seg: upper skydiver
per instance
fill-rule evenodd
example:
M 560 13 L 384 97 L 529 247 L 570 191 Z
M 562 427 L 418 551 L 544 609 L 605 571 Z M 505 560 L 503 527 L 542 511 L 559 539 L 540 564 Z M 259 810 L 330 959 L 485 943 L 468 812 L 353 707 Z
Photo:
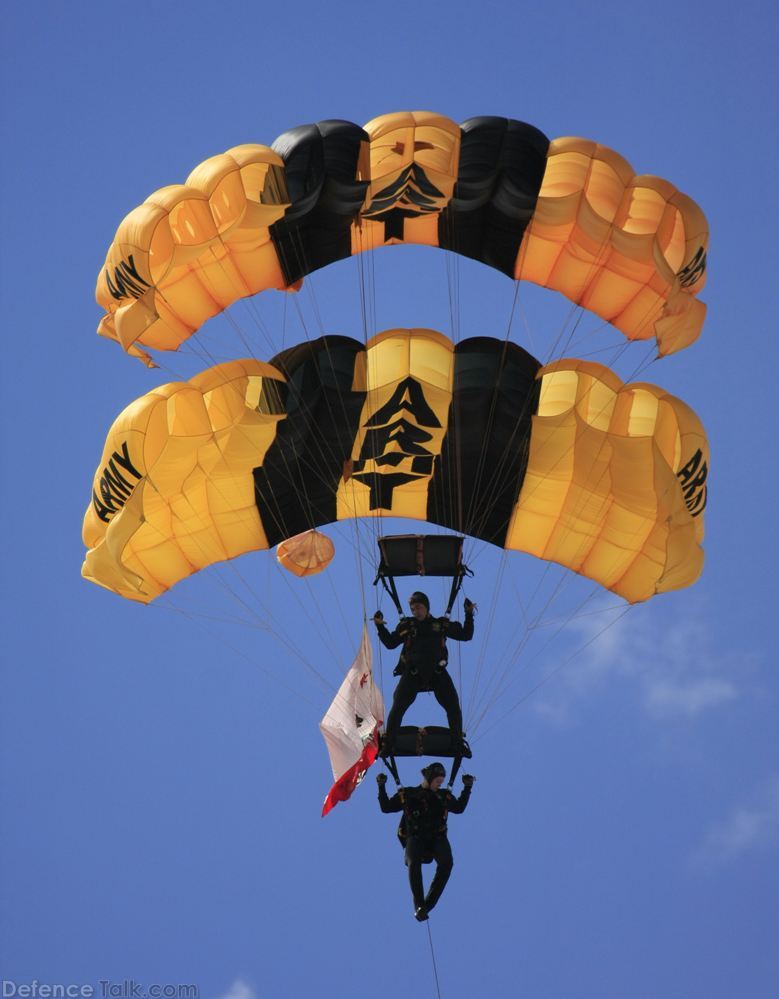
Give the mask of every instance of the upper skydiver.
M 399 661 L 392 674 L 401 677 L 394 693 L 392 707 L 386 721 L 383 751 L 391 755 L 403 715 L 421 691 L 432 691 L 446 713 L 452 737 L 452 746 L 456 750 L 463 746 L 462 713 L 456 689 L 447 669 L 448 658 L 447 637 L 459 641 L 470 641 L 474 631 L 474 612 L 476 605 L 466 598 L 464 602 L 465 623 L 429 615 L 430 602 L 426 594 L 416 590 L 409 599 L 411 616 L 403 616 L 391 634 L 384 623 L 383 615 L 379 610 L 373 617 L 381 643 L 390 650 L 403 645 Z

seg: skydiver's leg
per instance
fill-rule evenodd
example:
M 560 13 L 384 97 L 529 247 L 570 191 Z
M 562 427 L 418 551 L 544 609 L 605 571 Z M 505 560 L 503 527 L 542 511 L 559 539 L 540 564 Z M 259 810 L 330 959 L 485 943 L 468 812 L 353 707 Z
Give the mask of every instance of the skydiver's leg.
M 453 866 L 453 859 L 450 845 L 447 836 L 438 836 L 435 841 L 434 848 L 434 858 L 436 862 L 436 871 L 424 903 L 425 908 L 428 912 L 433 909 L 439 899 L 450 876 Z
M 403 717 L 406 711 L 415 700 L 418 692 L 416 678 L 405 673 L 400 679 L 394 693 L 392 707 L 386 721 L 384 741 L 384 746 L 389 752 L 393 748 L 395 739 Z
M 424 890 L 422 876 L 422 861 L 425 850 L 423 841 L 418 837 L 409 837 L 406 844 L 405 855 L 405 861 L 408 868 L 409 880 L 415 910 L 424 904 Z
M 437 701 L 444 708 L 453 740 L 460 740 L 462 736 L 462 714 L 456 689 L 451 677 L 447 671 L 443 670 L 434 680 L 433 691 Z

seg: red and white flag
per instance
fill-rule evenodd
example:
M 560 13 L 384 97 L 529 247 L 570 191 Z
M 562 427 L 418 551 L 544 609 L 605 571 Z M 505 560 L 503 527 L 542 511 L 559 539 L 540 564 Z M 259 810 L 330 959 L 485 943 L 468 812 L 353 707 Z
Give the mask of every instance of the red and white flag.
M 359 651 L 330 707 L 319 726 L 326 743 L 335 781 L 325 800 L 322 815 L 327 814 L 338 802 L 347 800 L 377 757 L 379 746 L 379 731 L 384 719 L 384 705 L 381 692 L 374 684 L 372 670 L 372 652 L 367 626 L 365 624 Z

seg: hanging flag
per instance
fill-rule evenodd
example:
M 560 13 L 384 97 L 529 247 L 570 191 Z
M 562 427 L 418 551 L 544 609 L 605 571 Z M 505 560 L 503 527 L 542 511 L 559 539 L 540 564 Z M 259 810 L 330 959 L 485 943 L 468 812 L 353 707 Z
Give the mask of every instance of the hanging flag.
M 372 670 L 372 652 L 367 627 L 365 624 L 359 651 L 330 707 L 319 726 L 326 743 L 335 781 L 325 800 L 322 815 L 327 814 L 338 802 L 347 800 L 377 757 L 379 746 L 379 731 L 384 719 L 384 702 L 380 691 L 374 684 Z

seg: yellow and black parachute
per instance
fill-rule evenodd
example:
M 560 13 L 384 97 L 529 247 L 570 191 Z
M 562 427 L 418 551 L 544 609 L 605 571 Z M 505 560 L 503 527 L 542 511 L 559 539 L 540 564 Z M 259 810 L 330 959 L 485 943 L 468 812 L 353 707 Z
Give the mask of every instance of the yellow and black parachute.
M 706 308 L 696 297 L 706 280 L 707 222 L 699 207 L 665 179 L 639 174 L 617 152 L 580 137 L 550 140 L 533 126 L 507 118 L 477 117 L 460 124 L 431 112 L 404 112 L 378 117 L 363 127 L 337 119 L 295 128 L 279 137 L 272 146 L 241 144 L 198 165 L 184 184 L 160 188 L 120 224 L 98 279 L 96 297 L 105 312 L 98 331 L 148 361 L 144 348 L 174 350 L 211 317 L 238 299 L 269 289 L 292 289 L 311 271 L 363 251 L 400 242 L 436 246 L 474 258 L 510 276 L 555 289 L 636 340 L 656 339 L 660 355 L 689 346 L 700 334 Z
M 517 344 L 481 336 L 455 343 L 432 329 L 394 329 L 378 334 L 366 344 L 335 334 L 285 350 L 269 363 L 246 359 L 219 365 L 185 382 L 163 385 L 127 407 L 112 425 L 95 477 L 83 533 L 88 550 L 82 575 L 126 597 L 147 603 L 185 577 L 213 563 L 251 551 L 271 548 L 319 526 L 354 517 L 396 516 L 427 521 L 508 549 L 530 553 L 581 573 L 632 602 L 691 584 L 699 575 L 709 453 L 700 420 L 684 403 L 651 384 L 625 384 L 608 368 L 592 362 L 562 359 L 544 367 Z

